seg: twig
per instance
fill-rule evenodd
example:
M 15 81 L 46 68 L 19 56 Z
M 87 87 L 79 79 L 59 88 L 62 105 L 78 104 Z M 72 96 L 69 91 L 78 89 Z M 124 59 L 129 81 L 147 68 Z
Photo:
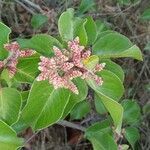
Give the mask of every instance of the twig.
M 24 146 L 25 145 L 35 137 L 40 131 L 35 132 L 29 139 L 28 139 L 24 142 Z
M 29 5 L 33 8 L 40 12 L 44 11 L 40 8 L 40 6 L 36 4 L 31 1 L 27 0 L 22 0 L 23 2 Z
M 83 132 L 85 132 L 86 128 L 84 128 L 84 127 L 70 122 L 63 120 L 60 121 L 56 124 L 60 125 L 72 128 L 79 130 Z
M 23 3 L 18 0 L 15 0 L 15 2 L 19 4 L 30 13 L 33 15 L 34 13 L 35 15 L 34 11 L 33 11 L 29 8 Z

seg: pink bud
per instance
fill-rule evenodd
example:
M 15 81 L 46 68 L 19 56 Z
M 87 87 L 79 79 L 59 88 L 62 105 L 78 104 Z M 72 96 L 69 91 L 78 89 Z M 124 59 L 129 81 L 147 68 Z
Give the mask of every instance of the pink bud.
M 2 61 L 0 61 L 0 69 L 4 67 L 4 62 Z
M 61 69 L 66 72 L 67 71 L 71 69 L 74 65 L 73 63 L 67 62 L 63 64 L 60 69 Z
M 93 71 L 94 73 L 100 71 L 102 71 L 106 64 L 107 63 L 100 63 L 102 64 L 97 64 L 94 69 Z

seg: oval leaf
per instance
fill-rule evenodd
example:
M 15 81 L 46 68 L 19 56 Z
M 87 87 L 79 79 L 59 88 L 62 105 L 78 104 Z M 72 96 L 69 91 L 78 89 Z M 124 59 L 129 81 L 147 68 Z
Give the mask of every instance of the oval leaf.
M 113 137 L 106 133 L 101 132 L 97 132 L 91 133 L 90 131 L 90 134 L 86 133 L 86 136 L 88 140 L 92 143 L 94 150 L 117 150 L 117 145 L 114 140 Z
M 4 44 L 8 43 L 9 41 L 9 35 L 11 32 L 10 28 L 6 26 L 6 25 L 1 22 L 0 23 L 0 60 L 1 60 L 5 59 L 8 55 L 8 53 L 4 48 Z
M 22 111 L 21 116 L 19 120 L 13 127 L 16 131 L 20 131 L 27 127 L 32 126 L 35 130 L 44 128 L 53 124 L 54 123 L 55 123 L 61 118 L 64 111 L 64 109 L 69 100 L 70 94 L 70 93 L 68 90 L 64 89 L 59 89 L 55 90 L 52 85 L 49 84 L 48 81 L 39 81 L 41 82 L 35 81 L 32 86 L 30 91 L 26 106 L 24 108 Z
M 87 115 L 90 111 L 90 105 L 88 101 L 87 100 L 83 100 L 85 101 L 82 101 L 76 104 L 75 106 L 70 113 L 70 116 L 72 120 L 77 119 L 81 119 Z
M 77 26 L 76 24 L 76 27 L 75 32 L 76 30 L 75 36 L 78 36 L 80 40 L 80 44 L 84 46 L 86 46 L 88 41 L 88 39 L 86 31 L 85 26 L 87 22 L 87 19 L 86 19 L 79 21 Z
M 17 71 L 14 77 L 15 79 L 16 80 L 20 82 L 25 82 L 32 83 L 37 75 L 39 74 L 38 65 L 38 63 L 40 60 L 38 55 L 33 56 L 19 59 L 19 61 L 17 65 Z
M 101 86 L 96 85 L 94 81 L 89 79 L 87 82 L 92 89 L 94 89 L 94 90 L 100 98 L 99 101 L 100 99 L 103 103 L 105 107 L 109 112 L 114 122 L 116 128 L 116 132 L 120 133 L 121 129 L 123 113 L 123 109 L 121 105 L 115 101 L 118 101 L 121 97 L 123 93 L 124 89 L 122 84 L 119 78 L 111 72 L 106 70 L 104 70 L 100 72 L 99 75 L 102 76 L 102 77 L 104 81 L 103 85 Z
M 67 41 L 72 40 L 73 40 L 73 31 L 74 33 L 73 26 L 73 20 L 74 10 L 70 8 L 71 9 L 67 9 L 67 11 L 63 12 L 60 17 L 58 21 L 58 29 L 61 36 L 63 40 Z
M 36 34 L 38 35 L 34 35 L 31 39 L 17 39 L 17 40 L 19 44 L 22 49 L 32 49 L 41 54 L 45 56 L 51 56 L 53 53 L 53 46 L 55 46 L 62 47 L 62 46 L 59 42 L 58 40 L 53 37 L 49 35 L 43 34 Z
M 21 146 L 22 146 L 23 142 L 23 139 L 19 138 L 17 138 L 17 134 L 15 132 L 12 128 L 2 121 L 0 119 L 0 148 L 3 150 L 15 150 Z
M 125 130 L 125 137 L 127 140 L 131 145 L 133 149 L 133 150 L 136 148 L 134 147 L 136 142 L 140 139 L 140 135 L 138 129 L 134 127 L 127 127 Z
M 8 124 L 11 125 L 17 121 L 19 116 L 19 114 L 21 107 L 21 97 L 20 93 L 16 90 L 12 88 L 1 88 L 0 91 L 0 119 L 4 121 Z
M 31 23 L 32 27 L 36 29 L 39 28 L 48 21 L 48 17 L 46 15 L 40 14 L 36 14 L 32 16 Z
M 94 45 L 93 46 L 93 53 L 99 55 L 101 59 L 102 58 L 113 58 L 126 57 L 130 57 L 134 58 L 138 60 L 142 60 L 142 55 L 140 50 L 137 46 L 132 44 L 132 43 L 128 38 L 123 35 L 120 34 L 116 32 L 114 32 L 105 35 L 98 39 Z
M 124 109 L 124 111 L 123 120 L 125 124 L 129 124 L 129 125 L 137 123 L 140 119 L 141 115 L 140 111 L 140 107 L 137 103 L 136 101 L 127 100 L 123 100 L 125 101 L 121 101 L 123 102 L 121 103 Z
M 79 91 L 79 94 L 78 95 L 73 93 L 71 93 L 71 95 L 69 99 L 69 101 L 64 110 L 64 112 L 62 118 L 62 119 L 65 118 L 76 104 L 84 100 L 85 100 L 86 97 L 88 93 L 88 87 L 85 81 L 86 80 L 84 80 L 80 78 L 77 78 L 73 80 L 73 81 L 77 87 Z
M 97 30 L 96 25 L 92 17 L 88 16 L 90 17 L 87 17 L 87 21 L 85 25 L 85 27 L 88 39 L 88 45 L 89 45 L 93 44 L 97 37 Z
M 122 83 L 124 80 L 124 71 L 123 70 L 119 65 L 112 61 L 108 59 L 105 59 L 100 61 L 102 63 L 106 63 L 105 69 L 110 71 L 114 73 L 121 81 Z

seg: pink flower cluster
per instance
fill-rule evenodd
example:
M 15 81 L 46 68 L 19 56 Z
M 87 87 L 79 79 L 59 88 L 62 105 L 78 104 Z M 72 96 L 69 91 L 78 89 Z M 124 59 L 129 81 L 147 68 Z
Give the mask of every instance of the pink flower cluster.
M 47 58 L 42 56 L 40 57 L 41 61 L 39 64 L 39 68 L 38 68 L 41 72 L 37 78 L 38 81 L 47 80 L 49 80 L 49 83 L 53 85 L 55 89 L 63 87 L 69 89 L 76 94 L 80 93 L 79 92 L 76 86 L 72 81 L 72 79 L 79 77 L 80 77 L 83 79 L 87 78 L 91 78 L 94 79 L 97 84 L 102 85 L 103 82 L 101 77 L 100 77 L 95 74 L 98 71 L 102 71 L 105 66 L 105 64 L 97 64 L 93 70 L 91 70 L 87 69 L 83 62 L 85 60 L 89 58 L 91 54 L 91 51 L 89 50 L 85 50 L 84 46 L 80 46 L 79 43 L 79 39 L 78 37 L 73 40 L 68 42 L 68 47 L 67 51 L 66 49 L 61 50 L 58 48 L 54 46 L 53 48 L 54 54 L 55 56 L 51 58 Z
M 29 50 L 21 51 L 20 50 L 19 44 L 16 42 L 12 42 L 14 43 L 6 44 L 5 43 L 4 47 L 8 52 L 9 50 L 9 54 L 8 58 L 4 59 L 6 60 L 0 61 L 0 69 L 5 68 L 7 68 L 9 72 L 10 77 L 13 77 L 15 74 L 17 69 L 16 67 L 18 62 L 18 58 L 21 57 L 26 57 L 30 56 L 34 54 L 34 51 L 33 50 Z

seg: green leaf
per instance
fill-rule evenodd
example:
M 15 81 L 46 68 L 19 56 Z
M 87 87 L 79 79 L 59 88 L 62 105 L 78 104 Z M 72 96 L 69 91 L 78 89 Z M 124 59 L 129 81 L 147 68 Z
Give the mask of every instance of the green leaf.
M 22 98 L 22 102 L 26 102 L 28 98 L 29 94 L 29 91 L 23 91 L 20 93 Z
M 49 35 L 43 34 L 36 34 L 38 35 L 34 35 L 31 39 L 17 39 L 17 40 L 19 44 L 22 49 L 32 49 L 41 54 L 45 56 L 52 56 L 53 52 L 53 46 L 56 46 L 61 48 L 62 46 L 59 42 L 58 40 L 53 37 Z
M 92 132 L 94 133 L 90 132 L 91 133 L 86 132 L 86 138 L 91 142 L 94 149 L 95 150 L 117 150 L 117 145 L 114 140 L 112 136 L 111 137 L 108 133 L 98 132 Z
M 125 144 L 121 144 L 120 146 L 121 150 L 129 150 L 129 145 Z
M 126 57 L 130 57 L 134 58 L 138 60 L 142 60 L 142 55 L 140 49 L 135 45 L 133 45 L 129 39 L 123 35 L 120 34 L 116 32 L 114 32 L 105 35 L 98 39 L 93 46 L 93 53 L 99 55 L 100 58 L 115 58 Z
M 22 106 L 21 110 L 24 108 L 27 102 L 28 97 L 29 95 L 29 91 L 23 91 L 19 94 L 21 94 L 22 100 Z
M 31 23 L 32 27 L 37 29 L 38 28 L 39 28 L 43 25 L 48 21 L 48 17 L 46 15 L 40 14 L 36 14 L 34 15 L 33 15 L 31 19 Z
M 118 103 L 115 101 L 118 101 L 121 97 L 123 93 L 124 89 L 122 83 L 118 77 L 114 74 L 111 72 L 107 70 L 100 71 L 98 75 L 101 76 L 104 82 L 102 86 L 97 85 L 92 79 L 88 79 L 87 82 L 92 89 L 94 89 L 94 90 L 100 98 L 99 100 L 101 100 L 106 108 L 110 114 L 114 122 L 116 128 L 116 132 L 120 133 L 119 132 L 121 131 L 121 127 L 123 114 L 123 110 L 122 106 Z
M 84 46 L 86 46 L 88 42 L 88 38 L 87 33 L 85 28 L 86 22 L 87 24 L 87 19 L 82 20 L 81 22 L 77 22 L 80 24 L 77 25 L 75 30 L 76 30 L 75 36 L 77 37 L 78 36 L 80 40 L 80 44 Z
M 136 143 L 140 138 L 140 135 L 138 129 L 134 127 L 129 127 L 125 128 L 125 137 L 127 140 L 131 145 L 133 149 L 134 150 L 135 148 L 134 147 Z
M 91 70 L 95 68 L 93 67 L 97 66 L 95 65 L 99 63 L 99 57 L 95 55 L 93 55 L 83 61 L 84 64 L 86 68 L 90 69 Z
M 17 136 L 14 130 L 9 126 L 7 124 L 0 120 L 0 148 L 3 150 L 15 150 L 20 147 L 21 147 L 23 143 L 23 139 L 17 137 Z
M 142 13 L 141 18 L 144 20 L 150 20 L 150 8 L 147 9 L 143 11 L 145 12 Z
M 123 100 L 122 103 L 121 103 L 124 109 L 123 119 L 124 123 L 128 124 L 131 125 L 129 124 L 134 124 L 138 122 L 139 121 L 141 116 L 140 109 L 140 108 L 136 101 L 127 100 Z
M 73 81 L 77 87 L 79 91 L 79 94 L 78 95 L 73 93 L 72 92 L 69 100 L 69 101 L 64 110 L 64 112 L 62 118 L 62 119 L 65 118 L 76 104 L 84 100 L 85 100 L 86 96 L 87 98 L 88 91 L 88 87 L 85 81 L 86 80 L 84 80 L 80 78 L 77 78 L 73 80 Z
M 103 114 L 107 113 L 107 111 L 102 101 L 99 96 L 95 93 L 94 96 L 94 101 L 96 110 L 99 114 Z
M 74 33 L 73 28 L 74 11 L 71 7 L 70 9 L 67 9 L 67 11 L 63 12 L 60 17 L 58 21 L 58 29 L 61 36 L 64 41 L 74 40 L 73 39 L 73 31 Z
M 88 16 L 90 17 L 87 17 L 87 21 L 85 25 L 85 27 L 88 39 L 88 45 L 89 45 L 93 44 L 97 37 L 97 30 L 96 25 L 92 17 Z
M 9 41 L 9 35 L 11 32 L 10 28 L 6 26 L 6 25 L 1 22 L 0 23 L 0 60 L 1 60 L 5 59 L 8 55 L 8 53 L 4 48 L 4 44 L 8 43 Z
M 89 127 L 86 129 L 86 131 L 85 136 L 88 132 L 88 134 L 92 133 L 96 133 L 100 132 L 112 134 L 112 130 L 110 126 L 111 124 L 110 120 L 108 119 L 104 120 L 100 122 L 97 122 L 93 124 Z
M 39 74 L 38 65 L 38 63 L 40 60 L 38 55 L 34 55 L 34 56 L 23 58 L 20 59 L 17 65 L 17 71 L 14 77 L 14 79 L 20 82 L 25 82 L 32 83 L 37 75 Z
M 12 79 L 10 78 L 9 73 L 7 69 L 4 69 L 1 74 L 1 79 L 4 79 L 7 83 L 8 87 L 11 87 L 12 83 Z
M 20 93 L 16 90 L 12 88 L 1 88 L 0 91 L 0 119 L 4 121 L 8 124 L 11 125 L 17 121 L 18 119 L 21 107 L 21 97 Z
M 76 104 L 75 106 L 70 113 L 70 116 L 72 120 L 75 119 L 81 119 L 87 115 L 90 111 L 90 105 L 88 101 L 87 100 L 83 100 L 85 101 L 82 101 Z
M 110 71 L 114 73 L 123 83 L 124 79 L 124 72 L 120 66 L 114 62 L 108 59 L 103 59 L 105 60 L 101 60 L 101 63 L 106 63 L 105 69 Z
M 100 20 L 96 20 L 95 22 L 97 31 L 97 35 L 101 34 L 100 33 L 105 31 L 109 29 L 106 24 L 102 21 Z
M 79 16 L 80 15 L 92 9 L 95 5 L 95 4 L 94 0 L 82 0 L 79 7 L 78 12 Z
M 108 70 L 102 70 L 102 71 L 97 73 L 98 76 L 102 77 L 103 81 L 103 85 L 102 86 L 96 85 L 98 84 L 93 83 L 96 89 L 103 94 L 115 100 L 116 101 L 120 100 L 120 99 L 122 96 L 124 92 L 124 90 L 123 83 L 121 81 L 115 74 Z
M 20 131 L 26 128 L 27 127 L 32 126 L 32 127 L 34 130 L 41 129 L 45 128 L 55 123 L 61 118 L 64 111 L 64 109 L 69 100 L 70 96 L 70 92 L 68 90 L 64 89 L 59 89 L 55 90 L 52 85 L 49 84 L 48 81 L 34 81 L 33 85 L 32 85 L 26 105 L 22 111 L 19 121 L 12 127 L 17 131 Z

